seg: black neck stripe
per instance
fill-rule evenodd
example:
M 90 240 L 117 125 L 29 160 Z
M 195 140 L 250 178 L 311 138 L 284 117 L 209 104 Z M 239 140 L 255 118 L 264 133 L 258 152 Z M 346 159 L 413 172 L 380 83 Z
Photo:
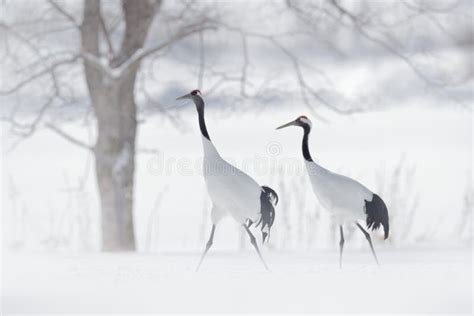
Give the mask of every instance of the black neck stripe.
M 303 156 L 305 160 L 309 161 L 313 161 L 309 150 L 308 141 L 310 131 L 310 127 L 306 124 L 302 126 L 304 130 L 304 134 L 303 138 L 302 145 Z
M 210 141 L 210 138 L 207 129 L 204 116 L 204 102 L 201 97 L 197 96 L 194 99 L 196 106 L 198 114 L 199 121 L 199 125 L 200 129 L 202 135 Z

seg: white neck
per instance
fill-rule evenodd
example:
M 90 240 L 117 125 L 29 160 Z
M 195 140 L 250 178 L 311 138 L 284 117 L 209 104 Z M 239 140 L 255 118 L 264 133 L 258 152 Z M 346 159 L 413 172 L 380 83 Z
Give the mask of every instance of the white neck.
M 309 173 L 310 172 L 314 174 L 312 175 L 318 176 L 324 173 L 328 172 L 328 170 L 313 161 L 309 161 L 305 160 L 305 165 Z
M 205 158 L 220 158 L 220 156 L 217 150 L 211 141 L 205 137 L 201 135 L 203 147 L 204 155 Z

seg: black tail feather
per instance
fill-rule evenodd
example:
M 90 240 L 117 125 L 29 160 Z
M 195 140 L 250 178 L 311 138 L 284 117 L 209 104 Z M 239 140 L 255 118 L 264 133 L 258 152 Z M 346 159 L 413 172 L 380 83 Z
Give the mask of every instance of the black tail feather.
M 275 206 L 278 204 L 279 198 L 277 193 L 271 188 L 267 186 L 261 186 L 262 190 L 268 198 L 271 203 Z
M 386 206 L 384 202 L 377 194 L 373 194 L 372 201 L 365 201 L 365 209 L 367 216 L 366 223 L 368 229 L 376 230 L 382 225 L 384 229 L 384 239 L 387 239 L 389 235 L 389 222 L 388 211 Z
M 260 196 L 261 208 L 261 216 L 259 221 L 256 225 L 257 228 L 261 223 L 262 237 L 264 242 L 268 234 L 262 231 L 268 226 L 268 233 L 274 222 L 275 218 L 275 208 L 274 208 L 277 204 L 279 199 L 277 193 L 272 189 L 266 186 L 261 186 L 262 191 Z

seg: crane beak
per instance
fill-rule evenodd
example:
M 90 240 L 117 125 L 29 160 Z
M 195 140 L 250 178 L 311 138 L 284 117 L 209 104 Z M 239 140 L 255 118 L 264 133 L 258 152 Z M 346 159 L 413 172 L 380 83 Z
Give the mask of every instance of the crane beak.
M 184 95 L 180 97 L 176 98 L 176 100 L 190 99 L 191 98 L 190 94 L 185 94 L 187 95 Z
M 291 126 L 295 125 L 295 121 L 290 121 L 292 122 L 287 123 L 276 128 L 276 130 Z
M 262 244 L 265 243 L 266 238 L 267 240 L 268 233 L 264 232 L 262 232 Z

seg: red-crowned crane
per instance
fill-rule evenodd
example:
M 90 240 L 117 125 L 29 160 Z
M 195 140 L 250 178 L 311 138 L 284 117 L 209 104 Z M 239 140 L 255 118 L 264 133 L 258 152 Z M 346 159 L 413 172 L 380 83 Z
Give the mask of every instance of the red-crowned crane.
M 343 228 L 343 224 L 355 222 L 358 228 L 362 231 L 370 246 L 373 255 L 378 265 L 379 263 L 373 247 L 370 235 L 357 221 L 361 220 L 365 220 L 368 229 L 376 230 L 382 225 L 384 230 L 384 238 L 386 239 L 389 234 L 389 221 L 387 208 L 383 200 L 376 194 L 372 192 L 360 183 L 348 177 L 329 171 L 312 160 L 308 145 L 308 140 L 312 125 L 311 121 L 305 116 L 300 116 L 295 120 L 281 126 L 276 129 L 280 129 L 291 126 L 295 126 L 302 127 L 304 132 L 302 143 L 302 150 L 307 172 L 309 176 L 313 191 L 322 206 L 329 211 L 334 220 L 339 225 L 340 237 L 340 247 L 339 266 L 342 267 L 342 256 L 344 241 Z
M 216 226 L 221 219 L 228 215 L 232 216 L 234 220 L 241 224 L 248 234 L 251 242 L 264 266 L 268 271 L 268 268 L 260 252 L 255 238 L 249 229 L 252 224 L 256 223 L 256 227 L 261 224 L 263 243 L 269 234 L 275 218 L 275 207 L 278 202 L 278 195 L 274 190 L 266 186 L 261 186 L 252 178 L 234 166 L 225 161 L 220 155 L 211 141 L 206 126 L 204 114 L 205 105 L 199 90 L 193 90 L 188 94 L 181 96 L 176 100 L 189 99 L 193 101 L 197 109 L 204 154 L 203 167 L 203 171 L 208 193 L 212 201 L 211 218 L 213 223 L 209 239 L 196 269 L 198 271 L 207 253 L 212 245 Z

